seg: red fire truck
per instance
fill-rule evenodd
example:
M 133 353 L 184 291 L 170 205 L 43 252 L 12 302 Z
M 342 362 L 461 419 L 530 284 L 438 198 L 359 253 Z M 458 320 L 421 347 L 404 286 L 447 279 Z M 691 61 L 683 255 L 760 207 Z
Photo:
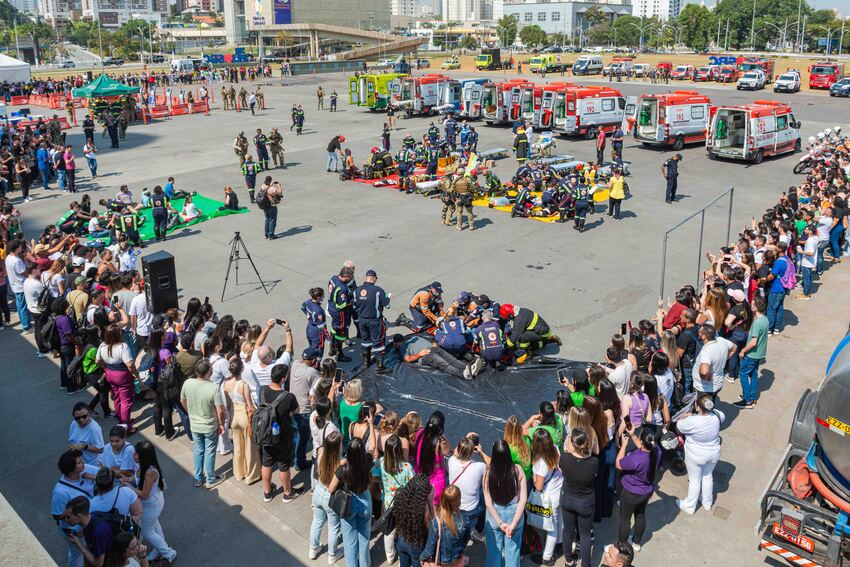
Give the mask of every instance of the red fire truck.
M 844 63 L 828 61 L 821 61 L 809 67 L 809 89 L 819 88 L 828 89 L 836 82 L 844 76 Z

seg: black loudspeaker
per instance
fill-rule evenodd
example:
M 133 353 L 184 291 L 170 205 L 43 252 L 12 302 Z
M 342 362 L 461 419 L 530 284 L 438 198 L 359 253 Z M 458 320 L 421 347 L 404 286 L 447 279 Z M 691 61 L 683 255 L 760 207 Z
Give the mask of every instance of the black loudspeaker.
M 93 75 L 92 71 L 86 71 L 86 75 L 88 83 L 93 81 Z
M 142 257 L 142 271 L 144 280 L 147 309 L 152 314 L 163 314 L 168 308 L 178 308 L 178 299 L 174 255 L 164 251 L 158 251 Z

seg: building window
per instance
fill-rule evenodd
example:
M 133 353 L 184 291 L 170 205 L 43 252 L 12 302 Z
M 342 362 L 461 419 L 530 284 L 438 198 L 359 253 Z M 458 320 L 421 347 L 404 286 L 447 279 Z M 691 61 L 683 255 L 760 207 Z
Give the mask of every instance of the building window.
M 546 13 L 544 12 L 538 12 L 537 19 L 537 20 L 542 22 L 545 21 L 546 21 Z
M 524 15 L 524 21 L 529 22 L 533 21 L 533 14 L 530 12 L 525 12 Z
M 558 12 L 552 12 L 551 15 L 551 21 L 555 22 L 560 20 L 560 13 Z

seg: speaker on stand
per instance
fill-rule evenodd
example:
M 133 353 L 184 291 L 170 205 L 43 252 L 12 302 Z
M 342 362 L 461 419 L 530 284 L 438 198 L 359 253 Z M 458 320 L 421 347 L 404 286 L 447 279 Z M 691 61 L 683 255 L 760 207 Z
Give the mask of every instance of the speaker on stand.
M 174 258 L 173 254 L 163 251 L 158 251 L 142 257 L 142 272 L 144 281 L 147 309 L 152 314 L 163 314 L 168 308 L 178 308 L 178 299 Z

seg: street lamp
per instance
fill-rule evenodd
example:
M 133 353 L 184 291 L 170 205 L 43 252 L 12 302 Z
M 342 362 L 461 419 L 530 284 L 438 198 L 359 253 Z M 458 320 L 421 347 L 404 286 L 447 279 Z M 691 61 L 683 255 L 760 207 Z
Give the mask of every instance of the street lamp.
M 633 22 L 626 22 L 627 24 L 632 26 L 639 30 L 640 34 L 639 45 L 639 49 L 643 49 L 643 41 L 644 35 L 646 31 L 652 28 L 652 23 L 648 22 L 643 25 L 639 25 Z
M 832 34 L 841 30 L 833 28 L 830 28 L 824 25 L 819 24 L 815 24 L 808 27 L 813 28 L 819 28 L 823 29 L 827 31 L 827 41 L 826 46 L 825 53 L 828 57 L 831 53 L 831 40 Z

